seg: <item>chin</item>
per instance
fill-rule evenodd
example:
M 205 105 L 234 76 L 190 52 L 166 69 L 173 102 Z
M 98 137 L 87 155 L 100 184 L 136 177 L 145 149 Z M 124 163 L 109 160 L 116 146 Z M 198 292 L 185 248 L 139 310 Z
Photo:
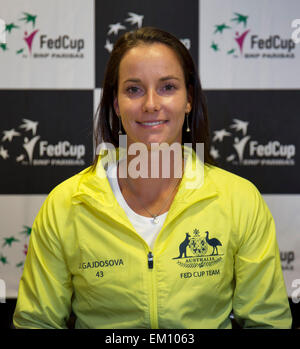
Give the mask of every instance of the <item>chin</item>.
M 129 144 L 138 143 L 140 143 L 145 144 L 148 150 L 151 150 L 151 145 L 154 144 L 159 144 L 166 143 L 170 145 L 174 143 L 180 143 L 181 145 L 181 137 L 168 137 L 160 135 L 152 135 L 152 136 L 140 138 L 131 138 L 132 142 L 131 140 L 130 142 L 128 138 L 128 147 L 129 145 Z
M 171 144 L 173 142 L 169 142 L 169 140 L 165 139 L 150 139 L 152 140 L 148 140 L 144 142 L 143 143 L 148 147 L 146 148 L 150 149 L 152 144 L 154 145 L 155 144 L 159 144 L 159 145 L 163 143 Z

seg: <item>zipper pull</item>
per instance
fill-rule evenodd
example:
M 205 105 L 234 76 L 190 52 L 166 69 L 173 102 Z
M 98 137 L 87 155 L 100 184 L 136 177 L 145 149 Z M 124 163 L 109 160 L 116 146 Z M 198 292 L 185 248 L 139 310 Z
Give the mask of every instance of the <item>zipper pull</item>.
M 153 269 L 153 255 L 151 251 L 148 253 L 148 267 L 149 269 Z

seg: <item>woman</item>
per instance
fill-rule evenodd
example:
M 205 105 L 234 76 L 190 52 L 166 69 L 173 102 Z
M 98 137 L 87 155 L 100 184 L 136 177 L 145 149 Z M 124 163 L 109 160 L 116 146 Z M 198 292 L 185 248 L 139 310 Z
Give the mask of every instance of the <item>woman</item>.
M 242 327 L 285 328 L 291 327 L 291 316 L 281 269 L 273 218 L 257 189 L 246 180 L 213 166 L 209 154 L 207 110 L 194 63 L 185 47 L 171 35 L 156 28 L 141 28 L 134 32 L 127 33 L 117 41 L 108 63 L 96 131 L 96 146 L 109 142 L 109 149 L 117 148 L 116 153 L 102 154 L 103 147 L 96 147 L 102 155 L 97 157 L 92 167 L 67 180 L 54 189 L 47 198 L 33 225 L 28 253 L 20 286 L 14 322 L 16 328 L 65 328 L 71 311 L 76 315 L 75 328 L 231 328 L 230 313 Z M 168 176 L 164 175 L 166 159 L 159 150 L 162 144 L 168 151 Z M 204 143 L 204 165 L 197 151 L 197 143 Z M 125 147 L 118 143 L 121 135 L 126 137 Z M 139 156 L 134 152 L 139 145 Z

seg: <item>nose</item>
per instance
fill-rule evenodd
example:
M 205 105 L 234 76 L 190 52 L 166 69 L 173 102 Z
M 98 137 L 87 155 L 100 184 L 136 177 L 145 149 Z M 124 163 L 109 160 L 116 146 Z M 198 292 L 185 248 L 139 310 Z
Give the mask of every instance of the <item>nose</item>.
M 144 98 L 145 98 L 143 106 L 143 112 L 145 112 L 152 113 L 160 110 L 160 99 L 158 95 L 155 90 L 151 89 L 149 89 L 145 95 Z

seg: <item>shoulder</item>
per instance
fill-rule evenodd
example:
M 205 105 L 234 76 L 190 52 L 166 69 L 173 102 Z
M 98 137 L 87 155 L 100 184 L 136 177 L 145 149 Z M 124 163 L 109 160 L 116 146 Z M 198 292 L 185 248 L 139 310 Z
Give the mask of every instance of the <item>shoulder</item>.
M 82 180 L 90 175 L 90 166 L 82 171 L 65 180 L 52 189 L 48 195 L 44 203 L 39 212 L 39 217 L 50 216 L 57 219 L 54 220 L 57 221 L 59 217 L 59 221 L 63 221 L 67 216 L 67 212 L 69 212 L 72 205 L 72 198 L 78 191 Z
M 44 241 L 48 241 L 58 248 L 57 241 L 62 239 L 68 231 L 68 227 L 74 218 L 74 209 L 73 198 L 80 188 L 80 183 L 94 174 L 89 167 L 65 180 L 58 185 L 49 193 L 35 218 L 32 228 L 32 235 Z
M 75 193 L 77 192 L 81 182 L 83 179 L 90 175 L 90 167 L 89 167 L 87 168 L 86 168 L 80 172 L 65 180 L 52 189 L 50 193 L 49 192 L 49 197 L 70 197 Z
M 230 196 L 235 195 L 241 196 L 254 195 L 260 195 L 259 191 L 255 185 L 249 180 L 233 173 L 225 170 L 218 167 L 209 165 L 210 166 L 205 166 L 205 178 L 209 181 L 213 182 L 217 190 L 221 194 L 225 194 Z
M 214 166 L 209 166 L 207 170 L 207 178 L 213 182 L 217 192 L 220 203 L 230 214 L 232 221 L 236 226 L 237 230 L 252 231 L 254 226 L 261 224 L 261 226 L 272 223 L 273 219 L 272 215 L 265 201 L 257 187 L 250 181 L 240 176 Z
M 214 166 L 207 166 L 205 174 L 208 182 L 212 182 L 218 194 L 218 199 L 221 205 L 231 212 L 231 215 L 238 219 L 242 217 L 246 220 L 250 217 L 256 217 L 260 216 L 265 217 L 271 217 L 270 211 L 257 187 L 249 180 L 230 172 Z

